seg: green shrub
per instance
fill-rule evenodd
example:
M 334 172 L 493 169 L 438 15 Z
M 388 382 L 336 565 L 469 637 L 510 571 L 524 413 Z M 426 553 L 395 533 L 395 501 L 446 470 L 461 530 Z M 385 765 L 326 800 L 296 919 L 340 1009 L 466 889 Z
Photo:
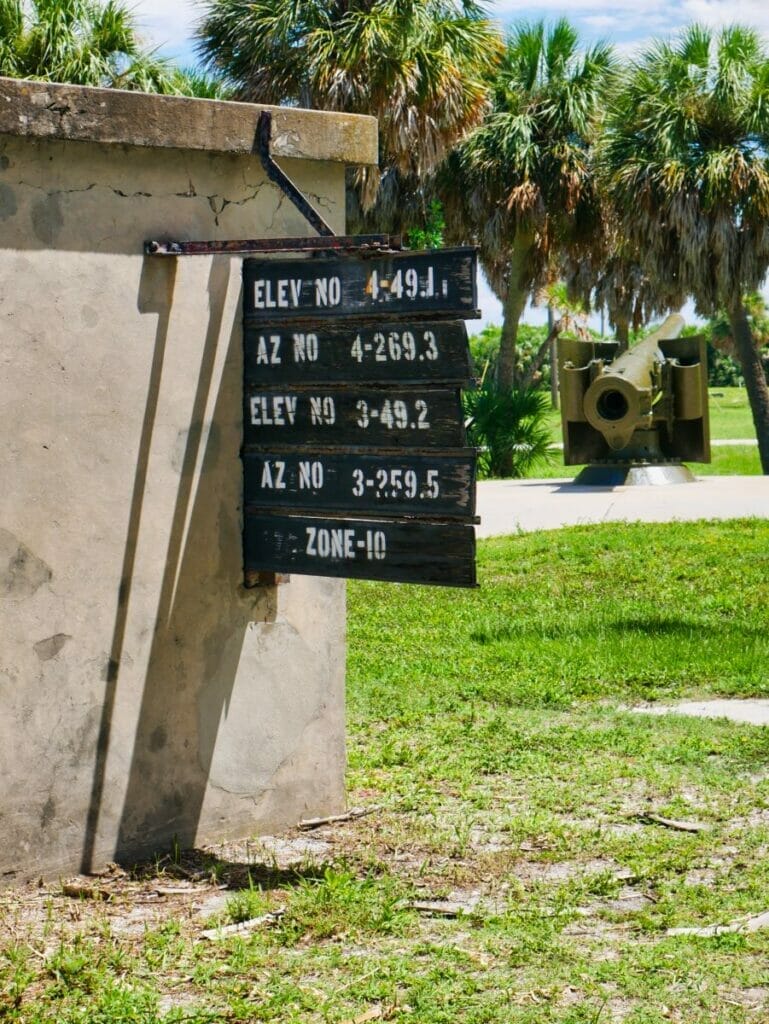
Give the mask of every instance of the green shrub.
M 424 214 L 423 224 L 411 228 L 406 234 L 406 243 L 408 248 L 416 250 L 434 249 L 442 247 L 444 243 L 445 219 L 442 205 L 439 200 L 433 198 Z
M 547 416 L 550 406 L 549 397 L 542 390 L 507 390 L 498 388 L 492 374 L 487 373 L 479 387 L 464 394 L 465 410 L 469 443 L 479 448 L 479 469 L 482 476 L 493 477 L 502 476 L 520 478 L 528 475 L 537 464 L 551 462 L 556 451 L 552 446 Z
M 708 387 L 744 387 L 744 380 L 740 367 L 732 357 L 714 347 L 712 343 L 707 343 Z

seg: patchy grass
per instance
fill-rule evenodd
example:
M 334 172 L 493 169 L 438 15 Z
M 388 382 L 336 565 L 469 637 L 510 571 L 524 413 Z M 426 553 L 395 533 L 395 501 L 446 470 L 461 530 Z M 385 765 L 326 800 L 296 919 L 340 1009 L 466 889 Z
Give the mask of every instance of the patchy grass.
M 57 885 L 0 897 L 0 1020 L 36 1024 L 262 1021 L 313 1024 L 389 1020 L 427 1024 L 668 1024 L 763 1024 L 769 1017 L 769 932 L 701 938 L 667 936 L 670 927 L 730 922 L 769 907 L 769 740 L 767 730 L 720 721 L 637 715 L 628 710 L 632 702 L 712 694 L 767 695 L 769 642 L 764 629 L 769 522 L 745 522 L 590 527 L 490 540 L 480 544 L 481 591 L 470 592 L 356 583 L 349 586 L 350 801 L 382 808 L 349 824 L 164 859 L 130 875 L 117 870 L 82 889 L 103 899 L 72 899 Z M 202 929 L 278 910 L 283 914 L 249 935 L 206 943 Z M 695 820 L 706 827 L 694 835 L 650 823 L 648 813 Z M 448 917 L 418 911 L 419 901 L 444 904 Z

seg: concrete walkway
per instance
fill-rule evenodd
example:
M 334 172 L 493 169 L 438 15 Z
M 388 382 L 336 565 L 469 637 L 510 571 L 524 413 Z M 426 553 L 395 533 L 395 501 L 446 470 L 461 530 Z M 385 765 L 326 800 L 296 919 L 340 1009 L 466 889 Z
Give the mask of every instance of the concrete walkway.
M 725 718 L 739 723 L 765 726 L 769 725 L 769 699 L 711 699 L 697 702 L 683 702 L 673 705 L 649 705 L 632 708 L 632 712 L 655 715 L 676 714 L 704 718 Z
M 719 439 L 711 439 L 710 443 L 711 447 L 732 447 L 753 446 L 757 446 L 757 439 L 755 438 Z
M 757 440 L 754 436 L 753 438 L 719 439 L 711 439 L 710 443 L 711 447 L 734 447 L 757 446 Z M 563 450 L 563 442 L 554 442 L 552 447 L 559 450 Z
M 482 537 L 595 522 L 624 521 L 664 522 L 673 520 L 722 519 L 745 517 L 769 518 L 769 476 L 711 476 L 699 478 L 693 483 L 661 486 L 645 485 L 610 488 L 592 488 L 576 487 L 571 480 L 482 481 L 478 485 L 477 510 L 482 519 L 476 535 Z

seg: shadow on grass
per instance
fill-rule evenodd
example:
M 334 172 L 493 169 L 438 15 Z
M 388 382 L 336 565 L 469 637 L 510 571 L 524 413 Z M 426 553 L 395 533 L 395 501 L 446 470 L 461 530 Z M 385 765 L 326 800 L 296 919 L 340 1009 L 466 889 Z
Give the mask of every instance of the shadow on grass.
M 282 868 L 273 860 L 269 859 L 256 843 L 253 856 L 238 862 L 224 859 L 207 850 L 193 849 L 167 853 L 162 856 L 137 863 L 127 872 L 133 881 L 147 882 L 162 878 L 170 878 L 195 882 L 209 882 L 214 880 L 227 890 L 243 890 L 255 886 L 264 891 L 279 889 L 296 885 L 302 881 L 322 879 L 329 866 L 327 861 L 309 861 Z
M 693 620 L 670 618 L 659 616 L 638 616 L 615 620 L 606 624 L 606 628 L 618 633 L 631 632 L 652 635 L 691 636 L 697 634 L 701 635 L 705 634 L 714 635 L 728 630 L 730 634 L 738 633 L 746 637 L 758 636 L 763 631 L 748 626 L 736 627 L 731 623 L 706 624 Z
M 729 633 L 730 638 L 737 635 L 747 640 L 763 639 L 767 632 L 759 626 L 736 625 L 732 622 L 706 623 L 692 619 L 682 619 L 659 616 L 635 616 L 608 621 L 579 623 L 523 625 L 519 623 L 489 623 L 470 631 L 469 638 L 480 645 L 514 640 L 534 639 L 560 641 L 593 635 L 599 632 L 608 631 L 619 634 L 632 633 L 648 637 L 675 636 L 684 638 L 711 637 Z

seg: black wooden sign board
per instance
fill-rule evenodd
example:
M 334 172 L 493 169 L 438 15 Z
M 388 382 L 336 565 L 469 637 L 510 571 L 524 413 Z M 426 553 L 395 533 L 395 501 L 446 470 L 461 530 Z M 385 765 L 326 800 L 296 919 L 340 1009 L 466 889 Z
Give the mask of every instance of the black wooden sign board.
M 247 386 L 245 390 L 244 441 L 246 446 L 271 446 L 290 443 L 303 446 L 352 445 L 423 448 L 437 446 L 460 447 L 464 444 L 464 428 L 459 389 L 423 388 L 328 388 L 263 390 Z
M 401 323 L 386 320 L 381 322 L 327 321 L 312 326 L 302 325 L 269 324 L 245 329 L 245 381 L 265 386 L 286 384 L 357 382 L 436 382 L 466 384 L 471 376 L 471 369 L 466 327 L 462 321 L 436 321 Z
M 305 259 L 248 259 L 244 261 L 244 556 L 247 583 L 264 571 L 475 587 L 475 537 L 471 524 L 475 508 L 475 453 L 466 447 L 460 388 L 471 377 L 465 318 L 476 316 L 476 251 L 463 248 L 425 252 L 383 252 Z
M 424 313 L 429 316 L 474 317 L 481 315 L 477 309 L 477 257 L 475 248 L 456 248 L 423 252 L 397 252 L 353 258 L 343 256 L 322 259 L 269 260 L 245 259 L 243 267 L 245 324 L 304 319 L 381 316 L 390 318 Z
M 475 449 L 452 452 L 437 452 L 428 454 L 372 453 L 365 450 L 359 451 L 298 453 L 292 450 L 281 452 L 245 451 L 243 455 L 245 476 L 244 501 L 246 508 L 314 510 L 380 514 L 465 517 L 473 515 L 475 504 Z
M 469 525 L 338 518 L 323 518 L 295 515 L 253 515 L 246 516 L 244 534 L 245 572 L 272 571 L 302 574 L 371 579 L 395 582 L 399 581 L 471 587 L 476 586 L 474 529 Z

